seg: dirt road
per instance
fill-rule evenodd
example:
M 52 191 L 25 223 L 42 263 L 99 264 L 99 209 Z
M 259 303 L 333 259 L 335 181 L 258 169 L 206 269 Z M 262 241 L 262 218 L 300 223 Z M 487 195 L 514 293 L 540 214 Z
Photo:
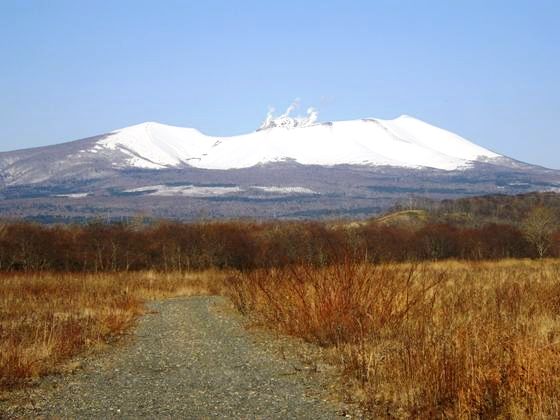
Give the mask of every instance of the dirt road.
M 39 386 L 27 392 L 24 404 L 0 405 L 5 417 L 92 418 L 253 418 L 273 419 L 303 418 L 322 419 L 340 418 L 344 411 L 339 404 L 327 403 L 323 387 L 326 381 L 322 366 L 318 371 L 279 351 L 278 339 L 269 345 L 254 334 L 246 331 L 237 315 L 225 309 L 225 299 L 217 297 L 192 297 L 174 299 L 150 304 L 152 312 L 141 318 L 131 341 L 85 361 L 83 367 L 73 374 L 53 376 L 43 380 Z

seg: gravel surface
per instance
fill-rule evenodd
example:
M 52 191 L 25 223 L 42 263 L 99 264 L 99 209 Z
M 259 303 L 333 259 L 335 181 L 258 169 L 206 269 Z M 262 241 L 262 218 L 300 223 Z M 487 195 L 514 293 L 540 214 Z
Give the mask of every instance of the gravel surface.
M 11 418 L 155 418 L 264 418 L 303 418 L 322 419 L 339 418 L 346 415 L 346 408 L 327 399 L 324 388 L 333 380 L 333 372 L 326 366 L 314 361 L 302 362 L 302 350 L 306 347 L 289 339 L 273 338 L 261 332 L 248 332 L 239 316 L 229 309 L 226 299 L 218 297 L 190 297 L 173 299 L 151 304 L 152 312 L 141 318 L 131 341 L 84 361 L 82 367 L 72 374 L 52 376 L 40 381 L 38 386 L 24 391 L 17 404 L 13 400 L 0 402 L 0 417 Z

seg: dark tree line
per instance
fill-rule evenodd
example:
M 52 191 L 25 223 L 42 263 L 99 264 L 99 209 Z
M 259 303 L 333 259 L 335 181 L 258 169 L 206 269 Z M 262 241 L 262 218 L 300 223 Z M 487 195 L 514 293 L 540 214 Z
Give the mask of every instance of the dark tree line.
M 535 208 L 544 207 L 560 215 L 560 194 L 553 192 L 532 192 L 518 195 L 507 195 L 503 194 L 468 197 L 458 199 L 432 200 L 420 197 L 411 199 L 395 206 L 391 211 L 407 210 L 412 208 L 426 210 L 433 221 L 446 222 L 454 224 L 477 226 L 492 222 L 521 224 Z
M 345 260 L 379 262 L 417 260 L 431 260 L 455 258 L 471 260 L 534 257 L 538 257 L 535 247 L 528 241 L 522 229 L 509 225 L 489 224 L 474 228 L 461 227 L 439 223 L 430 223 L 419 229 L 381 225 L 374 222 L 356 226 L 315 222 L 277 222 L 263 223 L 241 222 L 222 222 L 187 224 L 172 222 L 162 222 L 153 225 L 115 224 L 93 223 L 87 225 L 49 226 L 27 223 L 8 223 L 0 226 L 0 271 L 36 271 L 43 270 L 87 272 L 155 269 L 163 271 L 220 268 L 250 269 L 260 267 L 278 267 L 290 264 L 307 263 L 319 266 Z M 551 244 L 545 256 L 560 256 L 560 232 L 551 235 Z

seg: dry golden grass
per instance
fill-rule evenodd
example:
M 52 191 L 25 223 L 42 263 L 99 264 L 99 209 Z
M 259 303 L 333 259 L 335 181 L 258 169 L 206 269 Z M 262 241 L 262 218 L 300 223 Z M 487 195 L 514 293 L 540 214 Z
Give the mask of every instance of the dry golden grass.
M 352 396 L 369 409 L 372 415 L 381 417 L 416 418 L 560 418 L 560 261 L 512 261 L 492 263 L 449 262 L 418 265 L 410 264 L 377 266 L 348 264 L 319 269 L 304 267 L 264 270 L 239 275 L 230 281 L 230 294 L 238 309 L 266 325 L 329 348 L 345 373 Z
M 164 274 L 155 272 L 102 274 L 5 274 L 0 277 L 0 390 L 20 386 L 32 379 L 58 370 L 72 357 L 81 352 L 98 347 L 120 335 L 133 325 L 134 321 L 144 310 L 143 301 L 183 295 L 218 294 L 223 283 L 224 273 L 208 271 L 194 274 Z

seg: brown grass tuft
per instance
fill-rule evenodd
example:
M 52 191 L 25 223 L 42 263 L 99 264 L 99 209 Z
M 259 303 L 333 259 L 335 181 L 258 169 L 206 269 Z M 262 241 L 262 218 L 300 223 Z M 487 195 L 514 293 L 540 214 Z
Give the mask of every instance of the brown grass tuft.
M 27 383 L 30 379 L 56 371 L 70 358 L 81 352 L 98 347 L 124 333 L 144 310 L 143 301 L 181 295 L 215 294 L 220 292 L 223 274 L 212 271 L 189 274 L 174 273 L 166 274 L 152 272 L 111 274 L 25 274 L 3 275 L 0 279 L 0 390 L 13 388 Z
M 239 275 L 230 282 L 230 295 L 238 308 L 266 325 L 330 348 L 352 386 L 353 397 L 360 400 L 373 415 L 387 417 L 452 418 L 558 418 L 560 414 L 560 262 L 503 261 L 498 263 L 473 263 L 451 262 L 417 266 L 409 264 L 380 266 L 345 264 L 320 269 L 305 267 L 264 270 Z

